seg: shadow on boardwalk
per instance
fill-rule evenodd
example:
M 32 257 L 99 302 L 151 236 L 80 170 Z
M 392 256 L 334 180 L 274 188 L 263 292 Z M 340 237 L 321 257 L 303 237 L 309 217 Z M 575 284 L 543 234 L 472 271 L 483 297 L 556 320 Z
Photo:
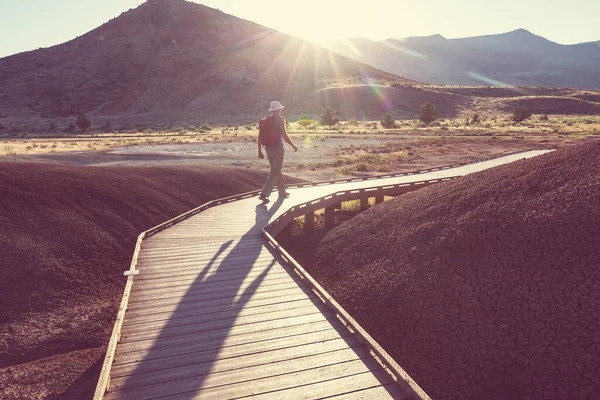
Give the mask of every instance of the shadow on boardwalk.
M 268 224 L 270 217 L 282 206 L 282 201 L 277 201 L 269 208 L 261 203 L 256 208 L 255 224 L 241 237 L 224 241 L 212 258 L 200 271 L 181 299 L 156 338 L 150 350 L 146 352 L 141 360 L 136 360 L 133 351 L 128 359 L 125 348 L 121 361 L 140 361 L 135 369 L 127 372 L 128 377 L 121 384 L 122 389 L 112 393 L 118 398 L 147 398 L 160 396 L 161 388 L 154 383 L 160 382 L 165 387 L 171 386 L 168 392 L 173 393 L 173 385 L 177 386 L 178 399 L 191 399 L 198 395 L 197 391 L 202 388 L 207 377 L 213 368 L 226 340 L 240 313 L 261 284 L 275 263 L 275 260 L 266 261 L 259 274 L 248 274 L 255 264 L 260 266 L 262 261 L 257 262 L 261 253 L 265 251 L 265 246 L 260 241 L 261 228 Z M 130 340 L 135 340 L 135 333 L 131 333 Z M 142 336 L 153 328 L 149 327 L 143 332 Z

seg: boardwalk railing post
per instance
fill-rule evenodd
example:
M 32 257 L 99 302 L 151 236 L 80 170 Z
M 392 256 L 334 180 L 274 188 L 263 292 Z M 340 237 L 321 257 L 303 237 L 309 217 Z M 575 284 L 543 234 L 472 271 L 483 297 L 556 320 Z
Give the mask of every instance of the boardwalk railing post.
M 361 211 L 368 209 L 369 205 L 369 198 L 367 194 L 363 194 L 360 199 L 360 207 Z
M 334 226 L 335 224 L 335 215 L 336 205 L 332 205 L 325 208 L 325 228 L 330 228 Z
M 314 212 L 309 212 L 304 216 L 305 218 L 304 231 L 306 233 L 313 232 L 314 230 Z
M 276 238 L 277 242 L 278 242 L 283 245 L 287 245 L 289 242 L 290 237 L 293 229 L 294 224 L 294 220 L 291 220 L 293 221 L 289 223 L 277 234 Z

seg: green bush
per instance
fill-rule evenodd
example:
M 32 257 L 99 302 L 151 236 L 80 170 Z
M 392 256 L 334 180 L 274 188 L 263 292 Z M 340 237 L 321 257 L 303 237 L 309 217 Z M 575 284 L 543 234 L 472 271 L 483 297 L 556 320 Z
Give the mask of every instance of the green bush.
M 428 125 L 437 119 L 439 114 L 437 109 L 434 104 L 428 102 L 421 105 L 420 110 L 420 115 L 419 119 L 423 124 Z
M 315 123 L 315 121 L 308 119 L 301 119 L 296 122 L 305 129 L 306 129 L 311 125 Z
M 383 122 L 382 120 L 381 125 L 385 128 L 389 129 L 397 127 L 396 121 L 394 119 L 390 113 L 388 111 L 384 117 Z
M 512 114 L 512 120 L 517 123 L 522 122 L 526 120 L 532 116 L 532 114 L 528 107 L 523 106 L 519 106 L 514 108 Z
M 329 106 L 322 109 L 320 124 L 323 125 L 328 125 L 331 129 L 331 126 L 336 124 L 340 121 L 335 110 L 330 106 Z
M 75 124 L 77 127 L 83 131 L 85 131 L 89 128 L 91 127 L 91 120 L 87 115 L 83 114 L 82 114 L 77 117 Z

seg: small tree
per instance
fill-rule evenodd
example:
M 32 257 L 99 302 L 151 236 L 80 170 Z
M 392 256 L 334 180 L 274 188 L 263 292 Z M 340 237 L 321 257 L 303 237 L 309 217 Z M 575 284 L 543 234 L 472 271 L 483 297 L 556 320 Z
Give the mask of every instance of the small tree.
M 331 126 L 336 124 L 340 121 L 339 120 L 338 116 L 337 118 L 336 111 L 330 106 L 323 108 L 321 116 L 320 124 L 323 125 L 328 125 L 330 129 L 332 127 Z
M 396 126 L 396 123 L 394 119 L 390 113 L 388 111 L 384 117 L 383 121 L 381 123 L 384 129 L 385 128 L 389 129 L 397 127 Z
M 513 109 L 512 116 L 513 121 L 518 122 L 516 123 L 522 122 L 531 117 L 532 115 L 531 111 L 526 107 L 524 106 L 520 106 Z
M 307 127 L 315 123 L 315 121 L 308 119 L 301 119 L 296 122 L 305 129 L 309 128 Z
M 428 102 L 426 103 L 421 105 L 420 110 L 420 115 L 419 120 L 425 124 L 428 125 L 430 124 L 438 118 L 438 111 L 434 104 Z
M 91 120 L 87 115 L 83 114 L 82 114 L 77 117 L 77 119 L 75 123 L 76 126 L 83 131 L 85 131 L 89 128 L 91 127 Z

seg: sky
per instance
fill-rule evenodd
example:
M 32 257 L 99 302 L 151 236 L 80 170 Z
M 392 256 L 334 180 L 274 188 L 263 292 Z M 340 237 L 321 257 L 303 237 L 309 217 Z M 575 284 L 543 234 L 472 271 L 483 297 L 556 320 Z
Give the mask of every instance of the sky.
M 363 37 L 378 40 L 394 37 L 426 36 L 439 33 L 448 38 L 464 37 L 500 33 L 522 28 L 561 44 L 569 44 L 600 40 L 600 25 L 597 21 L 600 10 L 600 0 L 504 0 L 500 3 L 481 0 L 430 0 L 426 1 L 406 0 L 271 0 L 194 0 L 194 1 L 303 39 L 322 44 L 330 40 L 348 37 Z M 144 0 L 0 0 L 0 57 L 66 42 L 91 30 L 124 12 L 141 4 Z

